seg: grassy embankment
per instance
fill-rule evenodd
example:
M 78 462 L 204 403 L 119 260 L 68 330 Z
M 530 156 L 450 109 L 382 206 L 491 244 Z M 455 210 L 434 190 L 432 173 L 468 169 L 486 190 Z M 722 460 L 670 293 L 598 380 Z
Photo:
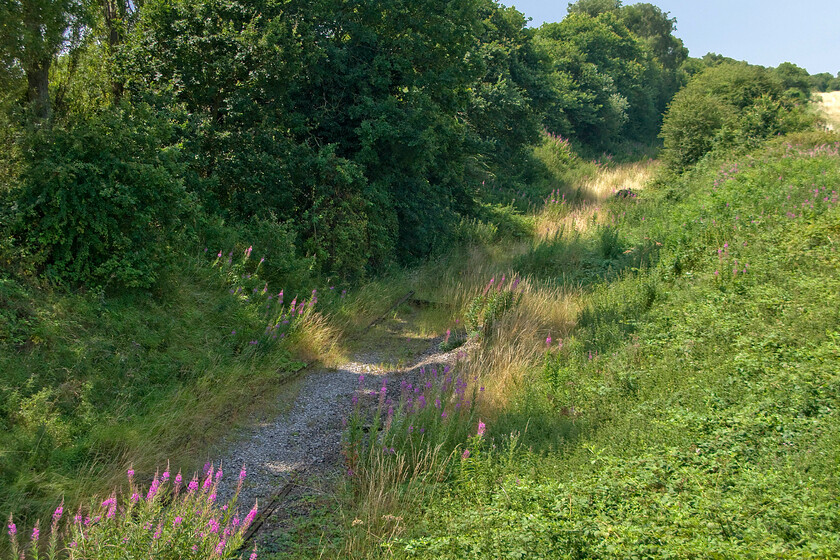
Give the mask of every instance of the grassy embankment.
M 366 461 L 348 479 L 348 492 L 324 500 L 323 507 L 342 506 L 340 515 L 308 519 L 284 538 L 277 557 L 296 556 L 483 558 L 508 556 L 566 558 L 650 556 L 824 558 L 840 554 L 837 465 L 840 460 L 840 312 L 838 267 L 840 156 L 836 137 L 805 135 L 778 139 L 748 155 L 708 158 L 681 178 L 657 173 L 655 182 L 639 190 L 654 171 L 652 166 L 622 166 L 600 173 L 596 182 L 579 182 L 572 204 L 547 203 L 535 216 L 508 215 L 506 224 L 519 223 L 521 234 L 498 236 L 415 274 L 411 282 L 425 298 L 452 303 L 453 314 L 435 311 L 439 329 L 459 327 L 490 279 L 521 277 L 510 304 L 502 307 L 471 357 L 452 373 L 477 400 L 469 413 L 454 412 L 464 398 L 450 391 L 442 401 L 446 419 L 424 417 L 416 403 L 403 422 L 398 411 L 380 439 L 368 442 Z M 448 434 L 469 432 L 460 441 L 415 435 L 421 424 Z M 635 179 L 637 196 L 614 198 L 612 192 Z M 488 424 L 484 437 L 475 436 L 478 417 Z M 446 423 L 467 423 L 458 431 Z
M 125 469 L 132 464 L 141 482 L 168 463 L 188 474 L 214 458 L 214 448 L 222 438 L 255 413 L 273 414 L 294 398 L 296 384 L 285 382 L 306 363 L 318 360 L 327 363 L 340 359 L 340 332 L 350 332 L 387 306 L 387 302 L 369 302 L 362 311 L 348 315 L 350 297 L 324 286 L 313 306 L 311 288 L 285 294 L 282 306 L 277 302 L 281 288 L 262 279 L 258 253 L 246 259 L 244 246 L 217 258 L 213 251 L 182 258 L 178 268 L 170 272 L 158 293 L 132 292 L 118 294 L 70 293 L 11 276 L 0 276 L 0 440 L 0 516 L 12 514 L 23 527 L 49 515 L 62 499 L 72 508 L 125 483 Z M 326 323 L 323 312 L 328 310 L 335 326 Z M 289 316 L 293 298 L 298 309 Z

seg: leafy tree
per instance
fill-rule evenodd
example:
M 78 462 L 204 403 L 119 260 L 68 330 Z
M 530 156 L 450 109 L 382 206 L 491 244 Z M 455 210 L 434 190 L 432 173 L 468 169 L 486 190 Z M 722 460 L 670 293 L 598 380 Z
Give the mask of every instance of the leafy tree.
M 602 146 L 623 132 L 635 139 L 653 138 L 657 129 L 656 94 L 661 78 L 660 68 L 641 40 L 629 31 L 616 14 L 610 12 L 593 17 L 579 13 L 572 13 L 561 22 L 542 25 L 538 35 L 540 44 L 553 63 L 553 79 L 558 88 L 557 107 L 568 119 L 574 134 L 586 143 L 597 146 Z M 551 130 L 563 134 L 563 130 Z
M 651 52 L 665 69 L 675 72 L 686 59 L 688 52 L 684 46 L 682 40 L 672 35 L 676 30 L 676 19 L 667 17 L 670 15 L 651 3 L 640 3 L 622 7 L 620 12 L 623 23 L 627 26 L 630 31 L 645 40 Z
M 49 81 L 50 68 L 56 56 L 64 49 L 72 49 L 79 45 L 86 28 L 87 12 L 81 0 L 9 0 L 0 4 L 0 59 L 4 67 L 3 73 L 8 76 L 16 74 L 18 67 L 26 79 L 26 95 L 35 115 L 42 119 L 48 117 L 51 112 Z
M 108 109 L 100 113 L 81 116 L 70 122 L 58 122 L 25 138 L 20 152 L 21 168 L 19 183 L 12 192 L 17 210 L 10 228 L 12 236 L 19 241 L 37 267 L 53 280 L 66 284 L 113 285 L 148 287 L 154 284 L 159 273 L 168 263 L 184 217 L 191 208 L 178 175 L 177 154 L 167 141 L 171 136 L 168 124 L 145 108 Z
M 804 101 L 810 98 L 811 84 L 808 72 L 804 69 L 789 62 L 784 62 L 774 69 L 774 73 L 781 83 L 783 90 L 787 96 Z
M 827 72 L 823 72 L 809 76 L 809 84 L 812 89 L 821 92 L 830 91 L 830 87 L 834 79 L 833 75 Z
M 771 70 L 742 63 L 723 63 L 708 68 L 697 75 L 675 96 L 664 119 L 661 135 L 664 141 L 663 159 L 674 170 L 681 171 L 697 162 L 702 156 L 716 147 L 729 147 L 758 140 L 775 134 L 794 131 L 803 127 L 807 122 L 801 109 L 784 92 L 783 84 Z
M 585 14 L 591 17 L 596 17 L 603 13 L 618 11 L 622 6 L 622 0 L 578 0 L 567 5 L 567 10 L 569 14 Z
M 470 59 L 484 74 L 469 88 L 469 99 L 466 113 L 470 129 L 474 135 L 478 150 L 483 157 L 482 164 L 489 166 L 485 171 L 497 177 L 511 177 L 517 169 L 524 172 L 523 163 L 527 161 L 525 150 L 536 143 L 541 129 L 542 114 L 547 108 L 553 94 L 547 80 L 547 61 L 535 48 L 533 30 L 527 29 L 525 16 L 513 8 L 503 8 L 491 0 L 485 0 L 480 5 L 481 31 L 477 37 L 477 44 L 469 54 Z

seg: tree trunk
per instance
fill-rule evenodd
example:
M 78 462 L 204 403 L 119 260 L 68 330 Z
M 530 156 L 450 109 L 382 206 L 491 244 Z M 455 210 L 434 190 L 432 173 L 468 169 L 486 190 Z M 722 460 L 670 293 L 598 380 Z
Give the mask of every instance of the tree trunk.
M 108 34 L 108 46 L 109 54 L 113 57 L 118 47 L 122 41 L 122 35 L 123 31 L 122 27 L 125 23 L 128 10 L 125 0 L 103 0 L 103 9 L 105 26 Z M 116 76 L 112 67 L 111 76 L 111 90 L 114 97 L 114 101 L 118 102 L 122 96 L 124 91 L 124 84 Z
M 51 57 L 32 64 L 32 66 L 26 69 L 28 85 L 28 99 L 32 106 L 35 113 L 39 118 L 44 119 L 49 117 L 51 109 L 50 105 L 49 84 L 49 70 L 51 63 Z

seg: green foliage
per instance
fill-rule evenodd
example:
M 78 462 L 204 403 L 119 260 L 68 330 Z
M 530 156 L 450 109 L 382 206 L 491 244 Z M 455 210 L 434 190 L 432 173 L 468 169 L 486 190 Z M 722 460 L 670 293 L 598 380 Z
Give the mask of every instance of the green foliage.
M 133 460 L 138 469 L 150 469 L 170 457 L 189 466 L 199 449 L 216 440 L 278 387 L 278 376 L 302 367 L 289 353 L 301 335 L 301 324 L 317 309 L 308 302 L 290 318 L 289 307 L 296 294 L 309 296 L 311 289 L 304 292 L 287 289 L 284 304 L 276 298 L 283 285 L 268 291 L 257 252 L 253 259 L 243 259 L 243 249 L 236 248 L 236 256 L 223 252 L 224 260 L 212 266 L 215 256 L 183 257 L 161 280 L 160 296 L 128 289 L 106 297 L 97 291 L 74 295 L 22 282 L 5 274 L 0 279 L 0 402 L 0 510 L 32 523 L 65 496 L 68 504 L 87 500 L 91 493 L 105 492 L 114 472 Z M 318 310 L 340 295 L 326 293 L 320 299 Z M 304 300 L 297 296 L 296 307 Z
M 82 284 L 108 286 L 148 287 L 154 285 L 160 273 L 169 264 L 181 227 L 181 220 L 193 209 L 178 177 L 177 149 L 168 145 L 171 135 L 166 123 L 141 108 L 109 110 L 37 132 L 24 139 L 20 152 L 20 184 L 8 194 L 17 210 L 8 230 L 31 255 L 32 262 L 51 279 L 73 285 Z
M 554 83 L 557 93 L 547 117 L 546 125 L 550 132 L 566 136 L 573 135 L 588 144 L 602 148 L 622 134 L 634 139 L 650 139 L 655 136 L 658 125 L 656 102 L 661 81 L 661 67 L 641 40 L 629 30 L 615 13 L 607 12 L 594 17 L 581 13 L 573 13 L 561 22 L 544 24 L 538 31 L 538 43 L 552 63 L 549 79 Z
M 574 14 L 554 30 L 528 30 L 524 14 L 490 0 L 464 2 L 385 0 L 358 6 L 330 0 L 240 4 L 213 0 L 148 1 L 135 5 L 117 0 L 96 11 L 72 2 L 53 3 L 41 16 L 50 20 L 43 49 L 13 33 L 3 47 L 0 68 L 8 93 L 0 103 L 6 117 L 15 111 L 28 72 L 37 70 L 54 95 L 55 123 L 24 132 L 25 166 L 3 161 L 0 176 L 5 184 L 46 182 L 38 170 L 61 159 L 42 148 L 67 143 L 72 135 L 110 135 L 144 147 L 107 143 L 166 172 L 173 189 L 186 191 L 194 225 L 224 222 L 232 231 L 250 227 L 253 220 L 280 222 L 289 230 L 296 259 L 309 259 L 312 273 L 357 280 L 396 261 L 408 263 L 447 249 L 464 231 L 458 225 L 481 217 L 479 182 L 491 182 L 507 192 L 523 193 L 544 171 L 531 152 L 542 127 L 600 149 L 625 137 L 652 142 L 668 89 L 663 79 L 679 55 L 668 16 L 649 6 L 592 15 Z M 15 233 L 15 251 L 36 256 L 39 271 L 71 283 L 152 285 L 162 251 L 138 249 L 137 258 L 122 256 L 127 240 L 113 240 L 113 257 L 82 255 L 79 265 L 59 254 L 56 230 L 48 234 L 22 226 Z M 107 165 L 91 152 L 71 154 L 109 189 L 120 189 L 112 181 L 127 181 L 114 170 L 129 168 L 130 157 Z M 153 220 L 165 230 L 185 217 L 179 204 L 166 216 L 150 208 Z M 138 236 L 157 246 L 171 245 L 169 232 L 138 229 Z M 131 135 L 114 133 L 136 111 L 151 124 L 144 130 L 134 122 Z M 53 177 L 50 189 L 60 192 L 72 188 L 66 173 Z M 148 152 L 153 144 L 168 156 L 165 165 Z M 44 222 L 64 220 L 39 206 Z M 23 51 L 40 60 L 30 69 L 24 64 Z M 521 193 L 516 206 L 523 211 L 529 198 Z
M 30 0 L 23 2 L 4 2 L 0 9 L 0 85 L 20 83 L 25 77 L 26 85 L 26 101 L 33 114 L 39 119 L 45 119 L 51 115 L 51 103 L 49 87 L 49 72 L 54 59 L 61 51 L 72 52 L 79 46 L 88 28 L 90 15 L 87 4 L 79 0 Z M 22 89 L 21 84 L 8 89 Z
M 808 77 L 810 88 L 819 92 L 827 92 L 840 90 L 840 76 L 833 76 L 827 72 L 823 72 Z
M 613 260 L 619 258 L 623 253 L 625 248 L 620 237 L 618 229 L 611 226 L 603 226 L 598 229 L 597 237 L 598 247 L 598 251 L 601 257 Z
M 696 163 L 705 154 L 717 147 L 725 149 L 738 145 L 754 145 L 762 139 L 778 134 L 804 129 L 808 122 L 803 110 L 786 97 L 783 84 L 773 73 L 763 68 L 740 63 L 723 63 L 708 68 L 696 76 L 674 98 L 665 117 L 661 133 L 665 146 L 663 158 L 672 170 L 681 171 Z
M 780 83 L 786 97 L 799 101 L 807 101 L 811 95 L 811 83 L 807 70 L 799 67 L 789 62 L 784 62 L 774 69 L 773 71 Z
M 467 306 L 464 319 L 468 334 L 472 336 L 479 334 L 488 337 L 492 331 L 494 325 L 504 314 L 518 303 L 522 295 L 515 290 L 519 280 L 513 279 L 509 287 L 505 287 L 505 278 L 503 277 L 496 286 L 495 279 L 491 279 L 485 289 L 483 294 L 474 297 Z
M 838 363 L 840 359 L 838 256 L 835 240 L 840 206 L 836 186 L 840 176 L 840 142 L 820 143 L 815 136 L 781 138 L 755 154 L 734 160 L 708 159 L 676 180 L 686 195 L 676 202 L 656 192 L 628 211 L 620 226 L 630 236 L 656 239 L 663 247 L 656 265 L 596 288 L 573 336 L 548 349 L 520 389 L 519 402 L 510 403 L 498 423 L 529 428 L 518 448 L 493 437 L 471 461 L 452 468 L 457 477 L 412 520 L 416 527 L 390 548 L 400 557 L 448 558 L 521 556 L 554 558 L 705 557 L 712 551 L 726 557 L 825 558 L 840 554 L 840 520 L 833 506 L 840 482 L 834 468 L 840 454 Z M 491 440 L 507 452 L 487 452 Z

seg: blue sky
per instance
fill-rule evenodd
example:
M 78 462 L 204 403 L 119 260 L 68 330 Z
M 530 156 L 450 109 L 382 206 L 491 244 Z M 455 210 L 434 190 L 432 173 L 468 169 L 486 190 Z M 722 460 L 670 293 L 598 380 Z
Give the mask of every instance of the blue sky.
M 648 0 L 677 19 L 676 35 L 684 41 L 692 56 L 698 57 L 708 52 L 712 52 L 766 66 L 776 66 L 782 62 L 789 61 L 806 69 L 811 73 L 829 72 L 835 76 L 840 69 L 840 0 Z M 501 0 L 505 5 L 512 5 L 533 19 L 530 25 L 537 26 L 546 21 L 560 21 L 565 16 L 568 0 Z M 637 3 L 625 0 L 625 4 Z

